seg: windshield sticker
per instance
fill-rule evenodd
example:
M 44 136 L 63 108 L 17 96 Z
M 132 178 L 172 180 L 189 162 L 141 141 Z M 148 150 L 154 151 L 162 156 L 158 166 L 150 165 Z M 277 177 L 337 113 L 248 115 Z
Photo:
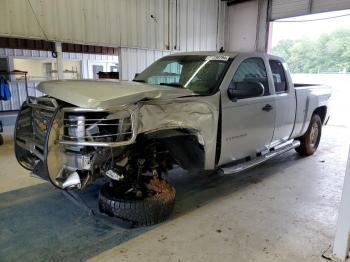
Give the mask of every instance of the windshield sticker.
M 229 57 L 230 56 L 221 55 L 218 55 L 214 56 L 207 56 L 205 60 L 209 61 L 214 60 L 224 61 L 228 61 Z

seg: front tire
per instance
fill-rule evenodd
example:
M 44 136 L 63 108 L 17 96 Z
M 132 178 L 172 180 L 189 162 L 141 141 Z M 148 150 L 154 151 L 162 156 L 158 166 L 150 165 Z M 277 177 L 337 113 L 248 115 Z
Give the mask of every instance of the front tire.
M 320 117 L 318 114 L 314 114 L 311 119 L 309 126 L 306 132 L 302 137 L 298 138 L 300 142 L 300 146 L 295 149 L 300 155 L 305 156 L 309 156 L 313 154 L 314 154 L 318 147 L 320 141 L 322 130 L 322 122 Z
M 175 199 L 175 188 L 164 180 L 155 179 L 149 183 L 149 194 L 152 190 L 153 193 L 145 196 L 144 198 L 138 199 L 124 197 L 121 191 L 121 188 L 113 187 L 108 183 L 103 186 L 100 192 L 99 199 L 99 207 L 101 212 L 111 216 L 119 218 L 125 221 L 131 222 L 135 226 L 147 226 L 159 223 L 163 221 L 171 214 L 174 207 Z

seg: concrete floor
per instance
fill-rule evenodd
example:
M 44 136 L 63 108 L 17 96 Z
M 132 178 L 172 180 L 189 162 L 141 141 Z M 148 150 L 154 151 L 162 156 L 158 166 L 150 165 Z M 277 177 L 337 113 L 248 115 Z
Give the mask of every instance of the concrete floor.
M 129 230 L 121 228 L 106 220 L 89 217 L 50 185 L 34 178 L 28 177 L 28 172 L 20 168 L 16 163 L 13 155 L 11 141 L 0 148 L 0 261 L 28 260 L 33 261 L 79 261 L 88 259 L 93 261 L 250 261 L 323 261 L 321 254 L 333 240 L 345 169 L 347 154 L 350 141 L 349 128 L 329 126 L 324 128 L 320 146 L 316 154 L 307 158 L 301 158 L 293 151 L 287 153 L 247 172 L 233 176 L 219 177 L 215 175 L 191 176 L 180 170 L 173 171 L 171 178 L 177 190 L 177 200 L 174 213 L 168 221 L 156 226 Z M 87 194 L 93 201 L 97 194 L 97 190 L 93 188 Z

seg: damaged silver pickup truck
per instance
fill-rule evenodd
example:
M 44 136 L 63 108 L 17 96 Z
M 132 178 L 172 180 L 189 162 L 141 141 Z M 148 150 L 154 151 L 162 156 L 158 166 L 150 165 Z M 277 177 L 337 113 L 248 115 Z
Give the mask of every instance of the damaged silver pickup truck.
M 110 181 L 100 189 L 99 204 L 101 212 L 141 225 L 149 225 L 162 221 L 172 212 L 176 190 L 166 180 L 168 171 L 178 166 L 193 173 L 212 169 L 223 174 L 233 174 L 254 166 L 293 148 L 299 153 L 306 156 L 314 153 L 319 145 L 322 126 L 329 118 L 328 103 L 332 92 L 328 86 L 293 84 L 286 64 L 280 57 L 259 53 L 235 53 L 195 52 L 175 54 L 161 58 L 135 77 L 132 82 L 120 81 L 67 80 L 42 82 L 37 88 L 48 96 L 37 98 L 31 97 L 23 104 L 18 116 L 15 131 L 15 151 L 18 162 L 25 168 L 39 174 L 60 189 L 83 189 L 98 178 L 105 177 Z

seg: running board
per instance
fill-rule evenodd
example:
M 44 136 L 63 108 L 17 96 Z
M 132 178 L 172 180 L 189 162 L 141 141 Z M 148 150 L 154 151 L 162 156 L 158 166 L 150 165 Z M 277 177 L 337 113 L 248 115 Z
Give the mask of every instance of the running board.
M 292 141 L 289 141 L 283 144 L 275 147 L 274 150 L 264 155 L 258 157 L 254 159 L 247 162 L 242 163 L 230 166 L 221 167 L 221 170 L 223 174 L 235 174 L 243 171 L 256 166 L 274 157 L 284 153 L 299 146 L 300 145 L 300 141 L 296 140 Z

